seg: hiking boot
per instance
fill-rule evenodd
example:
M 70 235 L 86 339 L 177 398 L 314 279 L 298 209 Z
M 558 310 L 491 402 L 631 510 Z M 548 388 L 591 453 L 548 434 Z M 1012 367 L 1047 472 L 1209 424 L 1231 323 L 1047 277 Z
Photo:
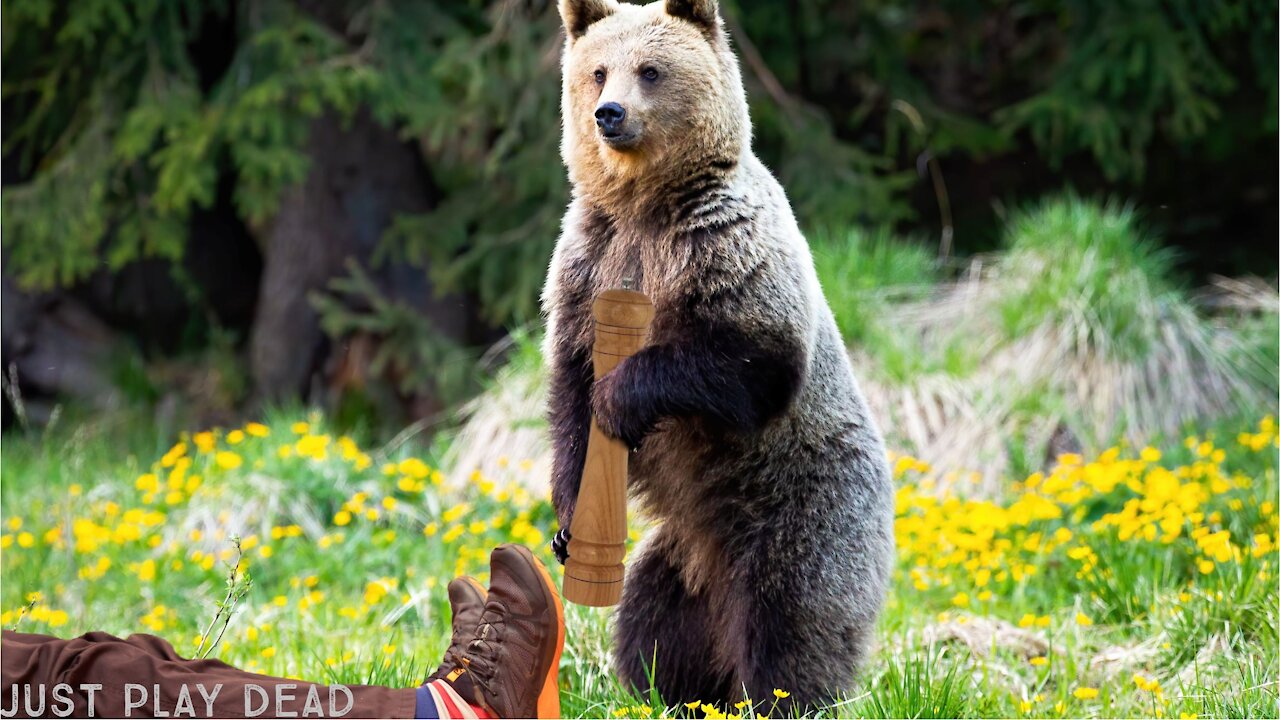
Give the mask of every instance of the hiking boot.
M 488 597 L 473 639 L 467 646 L 463 660 L 468 673 L 453 684 L 465 698 L 469 689 L 471 696 L 469 700 L 497 717 L 510 718 L 555 718 L 560 716 L 558 670 L 565 634 L 564 617 L 561 602 L 547 569 L 523 545 L 507 544 L 498 547 L 491 553 L 491 579 Z
M 452 615 L 452 636 L 450 645 L 445 652 L 440 665 L 435 672 L 428 676 L 425 682 L 447 678 L 452 671 L 462 667 L 466 646 L 474 637 L 487 597 L 487 591 L 473 578 L 465 576 L 453 579 L 448 586 L 448 594 Z

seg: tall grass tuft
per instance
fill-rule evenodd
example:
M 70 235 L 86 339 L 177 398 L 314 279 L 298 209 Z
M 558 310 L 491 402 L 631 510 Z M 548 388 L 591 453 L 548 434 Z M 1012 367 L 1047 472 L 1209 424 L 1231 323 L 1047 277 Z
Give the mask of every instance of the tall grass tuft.
M 858 716 L 870 718 L 956 718 L 976 716 L 973 699 L 977 694 L 959 663 L 943 661 L 942 653 L 923 651 L 911 656 L 890 658 L 883 674 L 872 686 L 872 691 L 859 709 Z
M 1142 227 L 1133 205 L 1111 201 L 1098 205 L 1072 194 L 1015 213 L 1007 226 L 1001 277 L 1001 297 L 996 305 L 1005 335 L 1011 339 L 1021 338 L 1048 324 L 1056 325 L 1087 346 L 1116 357 L 1139 358 L 1158 344 L 1164 318 L 1187 311 L 1187 302 L 1169 280 L 1173 263 L 1172 253 L 1158 244 Z
M 890 430 L 892 444 L 930 458 L 938 468 L 977 471 L 980 489 L 990 492 L 1000 474 L 1034 472 L 1064 450 L 1098 450 L 1123 438 L 1137 445 L 1160 435 L 1173 435 L 1189 424 L 1270 410 L 1276 389 L 1275 338 L 1264 331 L 1275 323 L 1276 305 L 1256 301 L 1256 282 L 1221 288 L 1213 305 L 1197 302 L 1173 282 L 1173 258 L 1142 225 L 1134 208 L 1113 201 L 1098 203 L 1069 194 L 1020 210 L 1010 218 L 1001 255 L 976 258 L 968 272 L 925 299 L 893 305 L 882 321 L 925 356 L 912 363 L 919 373 L 877 372 L 886 359 L 874 349 L 853 348 L 874 412 Z

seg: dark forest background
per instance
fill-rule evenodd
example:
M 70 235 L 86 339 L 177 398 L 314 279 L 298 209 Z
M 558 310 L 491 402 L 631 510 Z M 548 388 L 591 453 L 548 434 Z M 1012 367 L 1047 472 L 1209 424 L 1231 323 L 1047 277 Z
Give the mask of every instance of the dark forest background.
M 299 400 L 391 424 L 441 416 L 474 391 L 511 331 L 537 322 L 537 299 L 569 189 L 559 157 L 559 19 L 549 0 L 357 2 L 306 0 L 4 0 L 3 11 L 3 355 L 7 423 L 19 396 L 24 414 L 38 420 L 66 400 L 104 410 L 139 403 L 192 424 L 223 422 L 264 405 Z M 1275 277 L 1277 260 L 1277 43 L 1275 2 L 1174 0 L 858 0 L 731 0 L 722 7 L 744 66 L 759 154 L 780 177 L 806 230 L 825 237 L 852 227 L 883 228 L 927 248 L 942 272 L 961 272 L 969 259 L 996 249 L 1008 214 L 1043 197 L 1064 192 L 1131 201 L 1151 233 L 1173 252 L 1172 275 L 1182 286 L 1202 285 L 1214 275 Z

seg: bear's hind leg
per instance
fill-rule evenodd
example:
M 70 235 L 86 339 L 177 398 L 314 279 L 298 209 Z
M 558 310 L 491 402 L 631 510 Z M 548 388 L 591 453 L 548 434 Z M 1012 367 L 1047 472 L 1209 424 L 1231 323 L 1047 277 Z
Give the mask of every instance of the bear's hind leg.
M 616 614 L 615 665 L 622 680 L 644 696 L 650 691 L 650 676 L 663 702 L 669 705 L 697 700 L 715 703 L 728 698 L 732 677 L 715 652 L 718 630 L 706 597 L 689 594 L 677 563 L 674 544 L 659 528 L 628 566 L 623 596 Z
M 787 552 L 762 550 L 752 553 L 730 596 L 730 608 L 726 619 L 737 686 L 757 704 L 757 711 L 775 715 L 790 715 L 795 711 L 807 713 L 848 695 L 856 686 L 856 672 L 864 660 L 874 626 L 879 601 L 869 602 L 870 595 L 880 592 L 878 578 L 842 567 L 839 559 L 828 556 L 825 561 L 815 547 L 795 537 L 769 538 L 789 548 Z M 773 695 L 776 688 L 790 693 L 784 698 Z M 786 558 L 802 558 L 791 565 Z

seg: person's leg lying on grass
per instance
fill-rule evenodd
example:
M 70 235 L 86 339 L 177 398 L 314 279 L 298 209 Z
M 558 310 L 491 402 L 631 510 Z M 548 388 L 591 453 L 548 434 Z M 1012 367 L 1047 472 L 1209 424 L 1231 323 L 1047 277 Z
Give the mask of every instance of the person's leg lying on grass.
M 326 686 L 247 672 L 215 659 L 183 659 L 165 639 L 139 633 L 122 639 L 98 631 L 68 639 L 4 630 L 0 645 L 3 685 L 0 707 L 6 717 L 252 717 L 270 717 L 296 712 L 296 717 L 322 716 L 414 718 L 416 690 L 369 686 Z M 58 693 L 58 684 L 69 688 Z
M 488 594 L 471 578 L 459 578 L 449 584 L 453 637 L 440 666 L 420 688 L 399 689 L 376 686 L 326 686 L 246 672 L 217 660 L 183 659 L 165 640 L 149 635 L 133 635 L 124 640 L 99 632 L 69 640 L 4 630 L 1 652 L 3 687 L 0 705 L 5 717 L 38 717 L 54 715 L 87 717 L 91 708 L 96 717 L 171 717 L 320 716 L 414 718 L 555 717 L 559 715 L 557 673 L 564 635 L 563 611 L 548 572 L 525 547 L 504 544 L 491 555 L 491 586 Z M 71 691 L 54 692 L 57 684 L 69 685 Z

